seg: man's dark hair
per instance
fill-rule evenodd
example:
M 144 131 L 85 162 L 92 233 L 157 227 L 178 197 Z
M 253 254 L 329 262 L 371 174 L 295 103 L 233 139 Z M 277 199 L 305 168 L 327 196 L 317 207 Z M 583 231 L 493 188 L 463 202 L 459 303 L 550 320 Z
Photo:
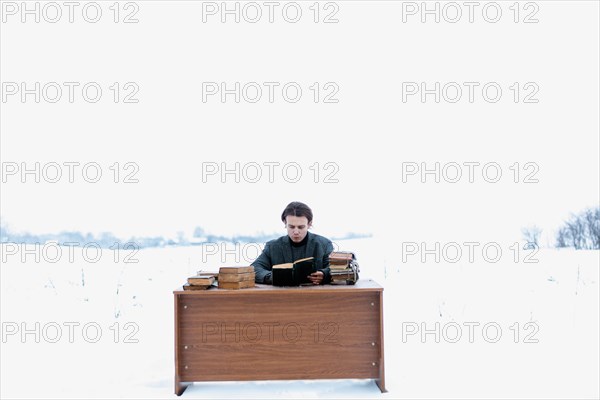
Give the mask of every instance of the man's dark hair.
M 286 222 L 286 216 L 306 217 L 309 223 L 311 223 L 313 216 L 312 210 L 306 204 L 299 202 L 292 202 L 287 205 L 282 214 L 281 218 L 284 223 Z

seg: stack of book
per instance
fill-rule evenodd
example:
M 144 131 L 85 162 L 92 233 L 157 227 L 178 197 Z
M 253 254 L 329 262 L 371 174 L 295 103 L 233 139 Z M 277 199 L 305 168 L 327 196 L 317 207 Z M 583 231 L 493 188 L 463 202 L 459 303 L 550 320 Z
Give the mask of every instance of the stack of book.
M 255 286 L 255 272 L 253 266 L 235 266 L 233 267 L 220 267 L 217 281 L 218 279 L 218 287 L 222 289 L 240 289 L 251 288 Z
M 354 284 L 358 279 L 359 268 L 354 253 L 343 251 L 331 252 L 329 256 L 330 267 L 329 265 L 332 283 L 337 283 L 345 281 L 348 284 Z
M 188 277 L 187 282 L 183 287 L 184 290 L 205 290 L 209 288 L 215 280 L 216 274 L 214 273 L 207 273 L 199 271 L 195 276 Z
M 339 252 L 333 252 L 329 254 L 330 269 L 334 270 L 342 270 L 347 269 L 350 263 L 354 258 L 354 256 L 352 252 L 337 251 Z

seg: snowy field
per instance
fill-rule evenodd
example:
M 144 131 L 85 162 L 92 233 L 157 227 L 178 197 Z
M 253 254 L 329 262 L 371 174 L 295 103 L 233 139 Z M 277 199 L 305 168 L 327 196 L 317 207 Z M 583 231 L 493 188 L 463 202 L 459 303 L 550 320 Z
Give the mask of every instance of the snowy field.
M 337 241 L 340 249 L 356 251 L 361 267 L 361 278 L 372 278 L 384 287 L 385 364 L 387 393 L 382 394 L 371 380 L 233 382 L 195 383 L 180 398 L 533 398 L 599 398 L 599 251 L 541 250 L 535 255 L 536 263 L 517 262 L 508 254 L 497 262 L 434 262 L 432 257 L 424 264 L 417 255 L 402 263 L 399 249 L 385 253 L 376 238 Z M 235 257 L 254 256 L 255 249 L 239 249 L 221 262 L 221 255 L 209 255 L 199 246 L 191 246 L 114 252 L 104 249 L 98 263 L 87 262 L 78 248 L 70 261 L 66 249 L 56 264 L 29 257 L 24 263 L 4 247 L 1 274 L 2 355 L 1 360 L 1 398 L 174 398 L 173 291 L 199 269 L 217 270 L 220 265 L 245 264 Z M 123 262 L 128 255 L 138 263 Z

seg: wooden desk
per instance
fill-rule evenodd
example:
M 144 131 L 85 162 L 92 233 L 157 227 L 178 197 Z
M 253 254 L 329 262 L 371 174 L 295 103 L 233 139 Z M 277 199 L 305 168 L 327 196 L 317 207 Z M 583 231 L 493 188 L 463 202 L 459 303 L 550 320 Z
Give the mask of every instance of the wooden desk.
M 360 280 L 354 285 L 329 285 L 280 288 L 267 285 L 258 285 L 253 289 L 229 290 L 213 288 L 201 291 L 184 291 L 180 288 L 174 291 L 175 319 L 175 393 L 180 396 L 193 381 L 226 381 L 316 379 L 375 379 L 380 391 L 385 392 L 383 327 L 383 288 L 371 280 Z

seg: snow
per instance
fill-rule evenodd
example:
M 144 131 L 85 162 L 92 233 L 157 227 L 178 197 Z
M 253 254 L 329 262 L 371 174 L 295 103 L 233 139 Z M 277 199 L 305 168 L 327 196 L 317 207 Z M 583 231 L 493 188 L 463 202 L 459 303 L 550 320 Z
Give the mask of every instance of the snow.
M 194 383 L 180 398 L 503 398 L 507 397 L 580 398 L 598 398 L 599 354 L 599 251 L 541 249 L 537 255 L 538 263 L 515 263 L 508 256 L 497 263 L 431 262 L 421 263 L 418 258 L 402 264 L 398 249 L 383 250 L 382 242 L 375 237 L 336 242 L 341 249 L 355 251 L 361 266 L 361 278 L 372 278 L 384 287 L 385 364 L 387 393 L 381 394 L 372 380 L 333 380 Z M 219 259 L 205 257 L 198 246 L 143 249 L 133 256 L 139 263 L 123 263 L 124 255 L 103 249 L 102 258 L 96 263 L 86 262 L 76 251 L 72 263 L 65 258 L 53 263 L 3 254 L 1 273 L 1 317 L 2 321 L 1 398 L 174 398 L 173 290 L 199 269 L 216 269 L 222 264 Z M 498 326 L 502 333 L 494 343 Z M 240 264 L 234 260 L 226 260 L 225 264 Z M 431 332 L 422 337 L 423 327 Z M 437 322 L 439 342 L 434 333 Z M 30 330 L 23 338 L 22 329 Z M 462 335 L 457 339 L 457 326 Z M 469 326 L 473 329 L 470 341 Z

